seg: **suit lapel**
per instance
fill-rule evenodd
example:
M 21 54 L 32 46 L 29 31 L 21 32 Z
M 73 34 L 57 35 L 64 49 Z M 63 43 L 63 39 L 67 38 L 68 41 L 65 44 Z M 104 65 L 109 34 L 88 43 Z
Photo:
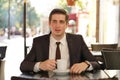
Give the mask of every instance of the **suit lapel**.
M 74 54 L 73 46 L 74 48 L 73 44 L 73 41 L 70 34 L 66 34 L 67 41 L 69 52 L 70 62 L 70 66 L 72 66 L 73 62 L 73 57 L 72 57 Z
M 46 41 L 44 41 L 45 43 L 44 48 L 43 46 L 44 52 L 45 57 L 44 55 L 45 59 L 48 59 L 49 57 L 49 47 L 50 37 L 50 33 L 49 36 L 48 34 L 44 40 Z

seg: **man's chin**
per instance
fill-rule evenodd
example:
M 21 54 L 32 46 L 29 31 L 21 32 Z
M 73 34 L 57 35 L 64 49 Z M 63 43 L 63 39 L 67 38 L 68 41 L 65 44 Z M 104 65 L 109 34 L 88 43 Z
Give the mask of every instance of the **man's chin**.
M 56 34 L 56 36 L 61 36 L 61 34 Z
M 56 33 L 56 36 L 61 36 L 63 34 L 59 33 Z

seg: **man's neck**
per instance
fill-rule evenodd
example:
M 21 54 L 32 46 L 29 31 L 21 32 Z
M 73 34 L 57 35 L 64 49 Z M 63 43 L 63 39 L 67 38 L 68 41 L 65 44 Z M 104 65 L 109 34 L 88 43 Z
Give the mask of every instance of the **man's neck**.
M 55 40 L 56 39 L 58 41 L 59 41 L 66 35 L 64 34 L 61 36 L 62 35 L 58 36 L 60 35 L 55 36 L 51 34 Z

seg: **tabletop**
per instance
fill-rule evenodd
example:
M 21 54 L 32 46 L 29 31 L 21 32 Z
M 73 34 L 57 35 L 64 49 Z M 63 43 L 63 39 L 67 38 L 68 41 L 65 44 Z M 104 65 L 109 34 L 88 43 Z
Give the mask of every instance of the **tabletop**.
M 79 74 L 73 74 L 59 75 L 55 73 L 48 73 L 34 74 L 22 74 L 18 76 L 13 76 L 12 75 L 11 80 L 92 80 L 90 79 L 95 80 L 120 80 L 120 70 L 97 70 L 99 71 L 91 72 L 86 72 Z

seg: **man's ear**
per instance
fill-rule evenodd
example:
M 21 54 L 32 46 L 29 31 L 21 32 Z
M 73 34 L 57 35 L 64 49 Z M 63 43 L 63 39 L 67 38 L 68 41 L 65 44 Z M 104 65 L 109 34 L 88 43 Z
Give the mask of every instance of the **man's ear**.
M 67 28 L 69 23 L 66 23 L 66 28 Z

